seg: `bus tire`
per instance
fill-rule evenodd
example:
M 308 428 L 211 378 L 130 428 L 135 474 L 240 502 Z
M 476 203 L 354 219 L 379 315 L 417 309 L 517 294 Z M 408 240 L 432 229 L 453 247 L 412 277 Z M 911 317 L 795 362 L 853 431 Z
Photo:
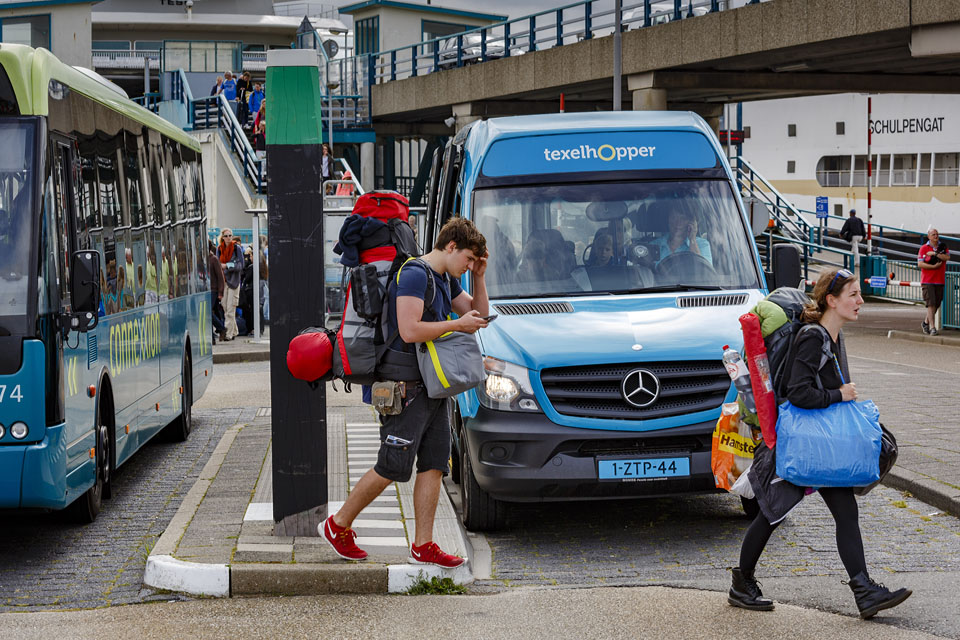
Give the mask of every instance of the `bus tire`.
M 181 414 L 168 426 L 171 438 L 177 442 L 182 442 L 187 440 L 192 429 L 193 380 L 191 360 L 189 354 L 189 343 L 182 362 L 182 373 Z
M 102 401 L 98 406 L 95 429 L 96 440 L 94 457 L 95 461 L 95 480 L 94 485 L 68 507 L 68 516 L 72 521 L 83 524 L 88 524 L 93 522 L 102 509 L 102 502 L 109 487 L 112 467 L 111 461 L 110 432 L 107 422 L 103 415 L 104 405 Z
M 461 518 L 465 528 L 471 532 L 484 531 L 493 531 L 502 527 L 504 523 L 504 504 L 500 501 L 495 499 L 480 487 L 474 475 L 466 441 L 462 441 L 461 463 L 462 485 L 462 503 Z

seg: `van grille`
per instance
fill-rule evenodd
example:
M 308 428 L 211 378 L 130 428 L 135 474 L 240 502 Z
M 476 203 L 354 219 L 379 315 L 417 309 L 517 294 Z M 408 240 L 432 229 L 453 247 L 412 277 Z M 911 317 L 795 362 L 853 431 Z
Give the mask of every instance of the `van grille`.
M 745 304 L 748 298 L 747 294 L 734 294 L 703 296 L 683 296 L 677 298 L 677 304 L 679 308 L 695 308 L 721 306 L 736 306 Z
M 721 360 L 710 361 L 643 362 L 544 369 L 541 375 L 541 383 L 554 409 L 561 415 L 605 419 L 651 419 L 668 417 L 717 408 L 721 405 L 730 387 L 730 380 Z M 660 381 L 660 395 L 652 405 L 640 409 L 624 401 L 620 385 L 625 375 L 637 368 L 645 369 L 655 374 Z
M 542 314 L 573 313 L 572 305 L 566 302 L 560 303 L 527 303 L 505 304 L 498 304 L 494 305 L 494 309 L 500 314 L 505 315 L 535 315 Z

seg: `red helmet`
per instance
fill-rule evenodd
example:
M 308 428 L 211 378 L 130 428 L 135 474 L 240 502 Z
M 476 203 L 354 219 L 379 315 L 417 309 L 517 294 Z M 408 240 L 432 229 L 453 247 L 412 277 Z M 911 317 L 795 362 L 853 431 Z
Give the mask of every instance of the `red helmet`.
M 288 348 L 287 359 L 287 365 L 290 372 L 295 378 L 312 383 L 318 381 L 328 374 L 332 368 L 333 346 L 329 337 L 323 329 L 309 328 L 291 340 Z

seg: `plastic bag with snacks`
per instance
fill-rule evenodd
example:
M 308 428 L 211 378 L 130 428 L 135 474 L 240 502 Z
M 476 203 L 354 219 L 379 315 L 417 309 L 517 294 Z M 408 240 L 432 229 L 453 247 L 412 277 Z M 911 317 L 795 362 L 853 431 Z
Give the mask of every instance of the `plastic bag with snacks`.
M 750 425 L 740 419 L 739 407 L 737 403 L 727 403 L 722 406 L 722 411 L 712 436 L 711 462 L 716 486 L 731 491 L 737 481 L 749 468 L 753 461 L 754 450 L 760 439 L 759 429 L 755 432 Z M 741 494 L 742 490 L 735 493 Z

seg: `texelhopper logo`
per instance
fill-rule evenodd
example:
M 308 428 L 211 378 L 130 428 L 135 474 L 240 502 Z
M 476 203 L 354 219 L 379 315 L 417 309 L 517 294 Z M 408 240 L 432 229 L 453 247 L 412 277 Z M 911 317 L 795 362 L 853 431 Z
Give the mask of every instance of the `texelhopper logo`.
M 632 160 L 638 157 L 654 157 L 656 146 L 614 146 L 610 144 L 604 144 L 599 146 L 581 145 L 576 147 L 555 149 L 543 148 L 545 160 L 549 162 L 554 161 L 590 159 L 599 159 L 607 162 L 611 161 Z

